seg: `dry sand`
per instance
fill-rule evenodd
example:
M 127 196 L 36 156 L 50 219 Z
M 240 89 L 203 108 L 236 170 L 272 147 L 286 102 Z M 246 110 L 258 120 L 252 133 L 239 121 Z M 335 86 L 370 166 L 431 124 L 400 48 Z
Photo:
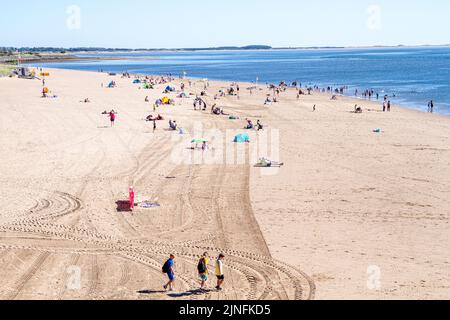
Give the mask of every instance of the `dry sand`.
M 251 95 L 241 83 L 241 98 L 227 97 L 218 100 L 218 105 L 242 119 L 235 121 L 193 110 L 192 99 L 176 99 L 176 106 L 162 107 L 157 111 L 167 119 L 159 123 L 155 134 L 151 123 L 142 120 L 152 112 L 152 104 L 143 102 L 146 95 L 152 101 L 163 96 L 164 84 L 152 90 L 142 90 L 129 79 L 85 72 L 52 70 L 46 84 L 58 98 L 40 99 L 41 83 L 37 81 L 0 78 L 0 173 L 0 196 L 3 201 L 0 215 L 0 299 L 315 299 L 426 299 L 450 297 L 449 235 L 450 149 L 450 118 L 396 108 L 389 114 L 375 111 L 381 109 L 377 103 L 360 102 L 367 109 L 360 115 L 351 113 L 355 101 L 347 97 L 332 102 L 326 93 L 303 97 L 298 101 L 293 90 L 281 94 L 280 103 L 269 106 L 262 105 L 268 90 L 262 87 Z M 220 133 L 244 127 L 246 117 L 262 120 L 269 134 L 280 133 L 279 157 L 286 165 L 280 169 L 256 169 L 252 163 L 178 163 L 173 150 L 186 151 L 200 123 L 211 142 L 209 154 L 215 154 L 231 137 L 219 141 Z M 222 252 L 226 255 L 226 291 L 198 294 L 197 258 L 206 250 L 214 257 Z M 162 207 L 150 209 L 137 208 L 134 212 L 118 212 L 116 202 L 126 200 L 129 185 L 135 186 L 138 200 L 158 201 Z M 176 254 L 177 285 L 173 294 L 161 291 L 165 280 L 160 268 L 170 253 Z M 168 119 L 175 119 L 188 133 L 183 136 L 165 130 Z M 112 109 L 119 113 L 116 126 L 110 129 L 108 118 L 101 112 Z M 211 96 L 229 83 L 211 82 L 208 92 Z M 198 94 L 205 84 L 196 80 L 186 91 Z M 115 89 L 101 88 L 112 79 L 119 83 Z M 205 154 L 201 151 L 186 152 L 201 159 Z M 80 103 L 87 96 L 92 102 L 88 104 Z M 179 89 L 180 79 L 172 83 Z M 381 134 L 371 132 L 381 127 Z M 211 106 L 212 96 L 205 99 Z

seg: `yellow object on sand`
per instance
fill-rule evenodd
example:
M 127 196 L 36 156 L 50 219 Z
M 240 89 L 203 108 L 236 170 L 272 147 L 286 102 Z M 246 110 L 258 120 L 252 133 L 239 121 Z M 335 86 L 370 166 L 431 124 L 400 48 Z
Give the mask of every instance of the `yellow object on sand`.
M 170 98 L 169 97 L 166 97 L 162 98 L 162 103 L 165 104 L 169 104 L 170 100 Z

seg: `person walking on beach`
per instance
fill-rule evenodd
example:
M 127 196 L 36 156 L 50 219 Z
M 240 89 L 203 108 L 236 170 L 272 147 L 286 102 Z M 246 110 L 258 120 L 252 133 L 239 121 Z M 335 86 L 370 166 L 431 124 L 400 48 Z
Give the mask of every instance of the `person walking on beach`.
M 387 107 L 387 103 L 385 100 L 383 103 L 383 112 L 386 112 Z
M 198 263 L 197 269 L 198 269 L 199 276 L 201 280 L 201 285 L 200 290 L 204 290 L 204 288 L 209 277 L 209 272 L 208 268 L 209 260 L 208 256 L 209 256 L 207 252 L 205 252 L 200 259 Z
M 206 141 L 205 140 L 202 144 L 202 150 L 203 152 L 207 151 L 208 147 L 208 145 Z
M 434 104 L 433 100 L 431 100 L 428 105 L 428 111 L 429 113 L 433 113 L 434 111 Z
M 387 112 L 390 112 L 391 110 L 391 101 L 388 101 L 387 106 Z
M 219 291 L 221 291 L 225 279 L 223 267 L 223 261 L 225 257 L 223 254 L 220 254 L 216 262 L 216 268 L 217 284 L 216 289 Z
M 163 286 L 164 290 L 170 289 L 169 290 L 169 291 L 173 291 L 173 286 L 175 279 L 174 266 L 174 262 L 175 256 L 172 254 L 169 259 L 170 260 L 167 260 L 162 269 L 163 273 L 167 274 L 169 281 L 166 285 Z
M 113 110 L 109 113 L 110 123 L 111 121 L 111 127 L 114 127 L 117 113 Z

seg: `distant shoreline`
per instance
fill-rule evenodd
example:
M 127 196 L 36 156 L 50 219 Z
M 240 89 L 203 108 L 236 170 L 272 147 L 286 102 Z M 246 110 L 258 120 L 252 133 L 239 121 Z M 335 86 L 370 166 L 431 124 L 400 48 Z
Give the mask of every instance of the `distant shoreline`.
M 84 54 L 113 54 L 146 53 L 169 52 L 187 52 L 210 51 L 271 51 L 294 50 L 325 50 L 378 49 L 394 49 L 423 48 L 435 48 L 450 47 L 450 44 L 444 44 L 442 45 L 393 45 L 357 46 L 317 46 L 295 47 L 282 47 L 260 46 L 244 46 L 246 47 L 229 46 L 205 48 L 157 48 L 151 49 L 109 48 L 87 48 L 56 48 L 52 47 L 34 48 L 25 47 L 21 48 L 9 47 L 0 47 L 0 52 L 10 52 L 16 55 L 16 52 L 38 54 L 49 55 L 55 55 L 54 60 L 60 59 L 61 56 L 67 55 L 66 59 L 75 59 L 77 55 Z
M 154 60 L 159 59 L 159 57 L 151 56 L 141 56 L 137 57 L 123 56 L 118 55 L 113 57 L 109 56 L 97 57 L 81 57 L 73 54 L 69 55 L 57 55 L 45 54 L 47 55 L 37 56 L 21 57 L 20 61 L 22 64 L 39 63 L 37 62 L 46 63 L 71 62 L 86 61 L 99 61 L 122 60 Z M 14 55 L 16 56 L 0 57 L 0 63 L 9 64 L 16 64 L 18 60 L 18 56 Z M 94 54 L 100 54 L 98 53 L 91 53 Z M 83 54 L 89 54 L 88 52 Z
M 102 61 L 125 60 L 156 60 L 161 58 L 153 55 L 156 53 L 161 53 L 206 52 L 245 52 L 264 51 L 268 52 L 279 51 L 309 51 L 332 50 L 394 49 L 433 48 L 443 48 L 450 47 L 450 45 L 428 45 L 406 46 L 401 45 L 395 46 L 370 46 L 340 47 L 282 47 L 258 46 L 236 47 L 198 48 L 166 49 L 124 49 L 102 48 L 72 48 L 68 49 L 60 48 L 10 48 L 0 47 L 0 64 L 17 64 L 18 60 L 17 50 L 20 50 L 22 64 L 40 63 L 76 62 L 81 61 Z M 153 54 L 146 56 L 134 56 L 130 54 Z M 81 55 L 96 55 L 98 56 L 84 57 Z
M 263 49 L 244 49 L 240 48 L 230 49 L 211 48 L 183 49 L 153 49 L 139 50 L 111 51 L 87 51 L 73 52 L 74 55 L 87 54 L 112 54 L 110 55 L 119 54 L 146 53 L 164 53 L 171 52 L 175 53 L 182 52 L 241 52 L 264 51 L 268 52 L 273 51 L 310 51 L 333 50 L 354 50 L 377 49 L 403 49 L 426 48 L 443 48 L 450 47 L 450 43 L 449 45 L 431 45 L 409 46 L 377 46 L 333 47 L 278 47 Z

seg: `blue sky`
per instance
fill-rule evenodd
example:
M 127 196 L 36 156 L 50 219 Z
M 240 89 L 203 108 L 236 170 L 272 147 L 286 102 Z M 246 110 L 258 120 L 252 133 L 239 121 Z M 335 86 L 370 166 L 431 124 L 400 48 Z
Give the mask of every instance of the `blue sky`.
M 273 46 L 342 46 L 446 44 L 450 44 L 450 1 L 446 0 L 308 0 L 138 0 L 41 0 L 3 1 L 0 23 L 0 46 L 56 46 L 67 47 L 90 46 L 138 48 L 160 48 L 205 47 L 231 45 L 265 44 Z M 79 21 L 75 11 L 67 12 L 70 5 L 76 5 L 80 10 Z

